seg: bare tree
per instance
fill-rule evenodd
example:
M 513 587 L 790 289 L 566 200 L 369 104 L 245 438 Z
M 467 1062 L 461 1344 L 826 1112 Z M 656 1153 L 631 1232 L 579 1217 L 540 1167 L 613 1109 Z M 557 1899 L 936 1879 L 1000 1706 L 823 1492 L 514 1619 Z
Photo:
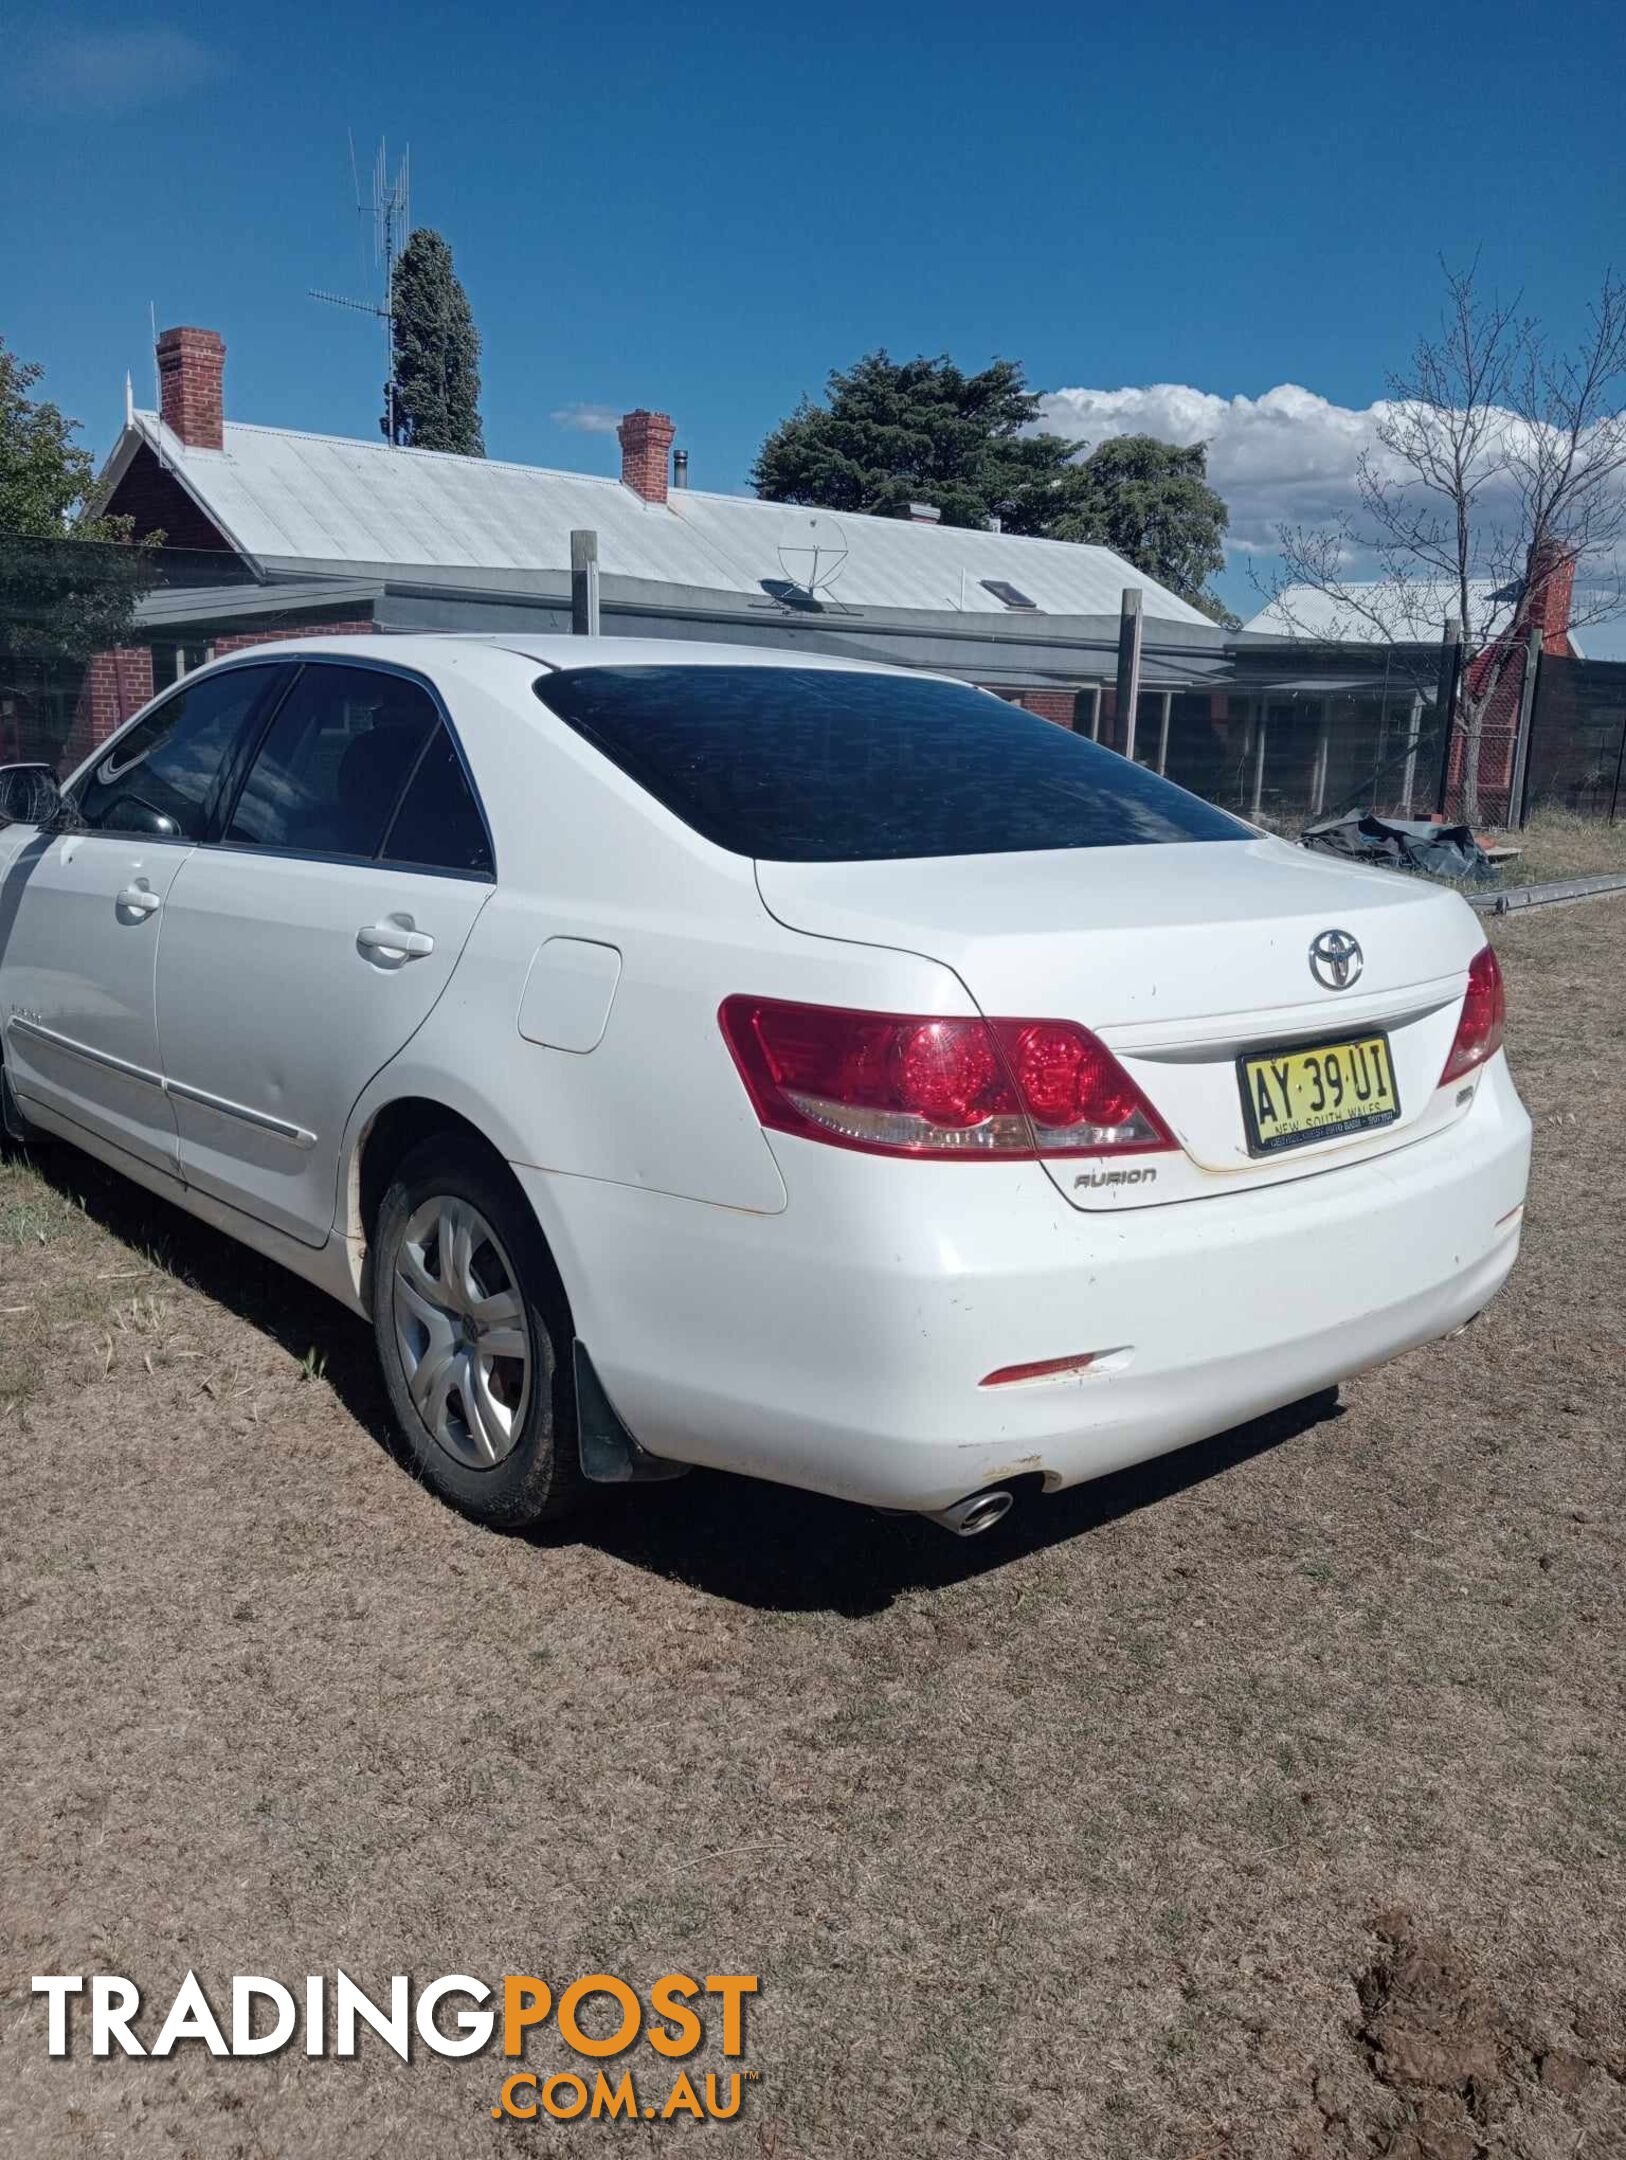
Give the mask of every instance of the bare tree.
M 1280 571 L 1269 587 L 1278 612 L 1297 631 L 1291 587 L 1308 587 L 1334 602 L 1336 616 L 1387 641 L 1419 641 L 1439 635 L 1442 617 L 1455 616 L 1463 630 L 1463 658 L 1450 723 L 1463 739 L 1464 814 L 1478 818 L 1480 749 L 1485 721 L 1527 625 L 1539 619 L 1554 580 L 1576 583 L 1576 623 L 1614 613 L 1621 603 L 1619 556 L 1626 520 L 1626 287 L 1611 273 L 1605 278 L 1573 350 L 1557 351 L 1538 323 L 1478 287 L 1476 265 L 1457 273 L 1445 266 L 1446 293 L 1438 335 L 1420 338 L 1408 370 L 1388 379 L 1372 446 L 1357 462 L 1357 510 L 1331 527 L 1282 529 Z

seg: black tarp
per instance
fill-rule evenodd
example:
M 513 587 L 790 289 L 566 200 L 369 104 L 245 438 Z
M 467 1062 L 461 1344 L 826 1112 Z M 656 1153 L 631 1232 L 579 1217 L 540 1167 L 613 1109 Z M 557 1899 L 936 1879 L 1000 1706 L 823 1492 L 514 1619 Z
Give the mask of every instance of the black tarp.
M 1300 837 L 1304 846 L 1381 867 L 1415 871 L 1475 884 L 1494 884 L 1497 873 L 1469 826 L 1383 818 L 1372 812 L 1355 811 L 1307 827 Z

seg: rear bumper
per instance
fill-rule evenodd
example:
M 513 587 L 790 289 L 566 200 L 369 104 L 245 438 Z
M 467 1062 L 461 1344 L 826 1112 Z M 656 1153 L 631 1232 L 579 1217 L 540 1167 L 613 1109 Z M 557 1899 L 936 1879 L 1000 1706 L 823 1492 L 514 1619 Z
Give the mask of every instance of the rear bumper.
M 1038 1473 L 1055 1490 L 1218 1432 L 1455 1329 L 1488 1303 L 1515 1261 L 1529 1162 L 1529 1123 L 1501 1057 L 1484 1074 L 1473 1108 L 1448 1132 L 1379 1158 L 1265 1189 L 1104 1216 L 1073 1212 L 1038 1165 L 893 1164 L 774 1135 L 791 1201 L 780 1215 L 752 1215 L 615 1185 L 516 1168 L 554 1245 L 584 1338 L 619 1414 L 651 1452 L 882 1505 L 934 1508 L 1007 1478 Z M 1116 1353 L 1102 1372 L 992 1389 L 977 1384 L 993 1369 L 1084 1352 Z

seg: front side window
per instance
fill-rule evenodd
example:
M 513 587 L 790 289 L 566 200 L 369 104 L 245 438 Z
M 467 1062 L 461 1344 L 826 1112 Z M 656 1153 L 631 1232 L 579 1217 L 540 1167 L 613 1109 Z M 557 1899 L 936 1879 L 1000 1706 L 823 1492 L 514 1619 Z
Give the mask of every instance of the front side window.
M 191 841 L 201 839 L 211 800 L 225 764 L 269 688 L 287 673 L 282 667 L 237 667 L 185 686 L 112 743 L 75 790 L 80 818 L 88 829 Z
M 541 678 L 534 687 L 542 702 L 685 823 L 735 854 L 782 861 L 858 861 L 1252 838 L 1242 822 L 1092 742 L 968 685 L 858 671 L 791 667 L 634 665 L 566 670 Z
M 227 844 L 367 859 L 375 857 L 424 747 L 440 724 L 436 706 L 421 685 L 380 670 L 313 663 L 306 665 L 276 715 L 254 759 L 224 836 Z

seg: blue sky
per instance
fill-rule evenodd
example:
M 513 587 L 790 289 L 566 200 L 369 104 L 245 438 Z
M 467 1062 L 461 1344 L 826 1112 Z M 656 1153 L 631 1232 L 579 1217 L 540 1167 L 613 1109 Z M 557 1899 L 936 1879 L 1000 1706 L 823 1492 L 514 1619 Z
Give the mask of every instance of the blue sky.
M 1471 255 L 1562 334 L 1622 238 L 1621 98 L 1626 10 L 1562 1 L 1538 13 L 1502 4 L 1080 7 L 1029 15 L 971 5 L 663 8 L 631 0 L 568 9 L 492 0 L 479 9 L 284 0 L 278 7 L 12 10 L 0 254 L 0 336 L 46 366 L 48 388 L 100 450 L 117 430 L 126 366 L 152 402 L 147 312 L 224 331 L 230 416 L 345 433 L 375 432 L 382 354 L 371 324 L 306 298 L 308 287 L 360 291 L 364 277 L 345 136 L 352 130 L 365 168 L 381 134 L 412 148 L 414 216 L 448 235 L 485 341 L 485 432 L 493 456 L 610 471 L 615 440 L 555 418 L 578 408 L 662 405 L 677 417 L 697 486 L 741 487 L 761 435 L 833 366 L 870 347 L 1018 357 L 1041 390 L 1186 386 L 1244 415 L 1276 385 L 1302 385 L 1333 409 L 1367 407 L 1436 306 L 1439 254 Z M 1257 528 L 1271 502 L 1256 486 L 1243 510 Z

